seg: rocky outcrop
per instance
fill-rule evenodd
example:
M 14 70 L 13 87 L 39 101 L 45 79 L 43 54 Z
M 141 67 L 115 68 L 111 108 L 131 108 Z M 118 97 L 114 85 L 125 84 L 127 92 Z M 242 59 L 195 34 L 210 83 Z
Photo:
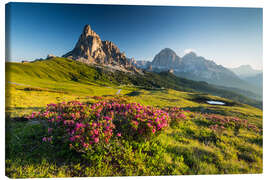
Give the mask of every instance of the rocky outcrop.
M 52 54 L 48 54 L 46 59 L 49 59 L 57 57 L 56 56 Z M 39 60 L 40 60 L 40 59 L 39 58 Z M 41 60 L 42 60 L 42 59 L 41 58 Z
M 125 55 L 124 53 L 120 52 L 119 48 L 112 42 L 110 41 L 102 41 L 97 33 L 92 30 L 90 26 L 91 25 L 86 25 L 75 46 L 73 50 L 62 56 L 70 59 L 77 60 L 84 63 L 91 64 L 108 65 L 112 67 L 118 66 L 117 69 L 124 69 L 128 70 L 137 71 L 136 66 L 135 68 Z

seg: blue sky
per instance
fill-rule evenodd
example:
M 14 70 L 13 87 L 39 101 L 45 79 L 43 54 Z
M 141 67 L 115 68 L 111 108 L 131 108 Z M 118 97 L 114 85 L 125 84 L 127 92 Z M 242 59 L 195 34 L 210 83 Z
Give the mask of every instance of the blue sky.
M 44 58 L 49 54 L 61 56 L 73 48 L 80 35 L 85 24 L 90 24 L 93 30 L 99 34 L 102 40 L 109 40 L 115 43 L 129 57 L 133 57 L 138 60 L 152 60 L 155 55 L 162 49 L 168 47 L 174 50 L 179 56 L 183 56 L 185 51 L 191 49 L 199 55 L 203 56 L 227 67 L 234 67 L 244 64 L 250 64 L 253 68 L 262 69 L 262 9 L 258 8 L 227 8 L 205 7 L 133 6 L 93 5 L 51 4 L 29 3 L 8 3 L 6 12 L 7 38 L 10 43 L 7 48 L 9 53 L 8 60 L 11 61 L 32 60 L 38 58 Z

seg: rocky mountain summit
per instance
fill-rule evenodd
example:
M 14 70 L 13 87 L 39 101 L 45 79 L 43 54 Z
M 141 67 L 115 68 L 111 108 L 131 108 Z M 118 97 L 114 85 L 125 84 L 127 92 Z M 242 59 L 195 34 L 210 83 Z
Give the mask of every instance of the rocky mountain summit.
M 111 68 L 120 70 L 125 71 L 134 71 L 138 72 L 139 71 L 129 60 L 125 55 L 124 53 L 120 52 L 119 48 L 112 42 L 110 41 L 102 41 L 97 33 L 92 30 L 90 26 L 91 25 L 86 25 L 83 30 L 83 31 L 78 40 L 73 50 L 69 52 L 62 56 L 64 57 L 82 62 L 88 64 L 96 64 L 110 67 Z

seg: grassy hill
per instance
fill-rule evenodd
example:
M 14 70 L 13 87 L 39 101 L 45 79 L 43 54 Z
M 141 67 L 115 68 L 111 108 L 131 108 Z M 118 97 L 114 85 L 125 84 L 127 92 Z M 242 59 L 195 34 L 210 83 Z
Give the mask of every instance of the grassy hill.
M 255 107 L 257 102 L 234 93 L 203 82 L 198 82 L 176 77 L 172 74 L 163 72 L 158 74 L 146 72 L 144 76 L 139 74 L 133 75 L 122 72 L 112 72 L 103 68 L 87 65 L 71 60 L 63 58 L 55 58 L 53 59 L 28 63 L 6 63 L 6 175 L 13 178 L 48 177 L 101 176 L 146 175 L 214 174 L 262 173 L 262 110 Z M 167 128 L 151 139 L 140 143 L 130 140 L 112 140 L 110 146 L 106 146 L 106 152 L 112 153 L 104 155 L 100 149 L 95 153 L 87 156 L 70 150 L 63 143 L 49 144 L 42 142 L 43 135 L 48 132 L 48 128 L 44 126 L 41 119 L 30 120 L 25 117 L 34 112 L 45 110 L 47 104 L 64 102 L 76 100 L 82 103 L 91 104 L 101 101 L 112 101 L 124 103 L 136 103 L 157 108 L 172 113 L 180 113 L 184 118 L 173 120 L 173 114 Z M 228 118 L 234 119 L 247 120 L 248 126 L 239 127 L 237 123 L 223 124 L 225 129 L 214 129 L 216 123 L 224 123 Z M 226 102 L 226 106 L 211 105 L 206 103 L 205 100 L 214 100 Z M 171 112 L 168 108 L 176 109 Z M 257 127 L 258 131 L 251 127 Z
M 199 82 L 177 77 L 170 73 L 164 72 L 158 73 L 144 72 L 144 75 L 127 73 L 120 71 L 112 72 L 103 68 L 92 66 L 88 66 L 82 63 L 64 58 L 52 58 L 54 59 L 33 62 L 24 64 L 20 63 L 6 63 L 7 81 L 9 82 L 20 83 L 40 87 L 50 87 L 56 90 L 65 91 L 72 90 L 69 86 L 70 82 L 86 85 L 112 86 L 129 85 L 145 89 L 164 88 L 168 88 L 181 91 L 192 92 L 201 92 L 234 100 L 242 103 L 251 105 L 260 108 L 262 107 L 262 103 L 239 94 L 234 91 L 226 90 L 223 86 L 223 88 L 212 85 L 205 82 Z M 67 84 L 59 87 L 59 82 L 64 82 Z M 85 92 L 80 87 L 79 91 Z M 73 89 L 74 91 L 78 91 L 78 89 Z

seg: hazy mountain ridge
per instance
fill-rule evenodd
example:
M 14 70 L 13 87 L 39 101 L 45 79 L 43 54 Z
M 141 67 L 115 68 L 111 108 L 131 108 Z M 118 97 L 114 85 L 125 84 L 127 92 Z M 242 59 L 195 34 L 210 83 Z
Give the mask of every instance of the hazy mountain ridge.
M 251 76 L 245 77 L 243 78 L 245 81 L 258 87 L 262 90 L 263 86 L 263 73 L 261 73 Z
M 236 68 L 231 68 L 231 70 L 241 78 L 241 79 L 250 84 L 257 87 L 261 93 L 262 95 L 263 85 L 263 74 L 262 70 L 257 70 L 253 68 L 249 65 L 242 65 Z
M 245 90 L 247 89 L 261 96 L 260 88 L 256 87 L 254 84 L 250 84 L 237 76 L 234 72 L 227 68 L 221 65 L 218 65 L 213 61 L 197 55 L 196 53 L 192 52 L 187 53 L 183 57 L 179 57 L 173 50 L 169 48 L 165 48 L 158 53 L 154 58 L 153 61 L 148 63 L 147 66 L 138 66 L 138 67 L 146 69 L 157 72 L 172 70 L 176 76 L 182 77 L 193 80 L 200 81 L 204 81 L 221 86 L 233 88 L 239 88 Z
M 232 71 L 241 78 L 249 77 L 254 76 L 258 74 L 262 73 L 262 70 L 258 70 L 254 69 L 249 65 L 241 65 L 241 66 L 234 68 L 230 68 L 231 72 Z
M 230 77 L 231 78 L 239 79 L 240 80 L 233 72 L 226 68 L 221 65 L 218 65 L 213 61 L 208 60 L 201 56 L 197 56 L 197 54 L 193 52 L 191 52 L 183 56 L 182 58 L 177 55 L 173 50 L 169 48 L 164 48 L 166 49 L 161 50 L 154 58 L 152 62 L 148 62 L 148 66 L 152 66 L 153 71 L 160 71 L 173 69 L 176 75 L 180 73 L 188 73 L 186 74 L 192 73 L 191 76 L 197 76 L 202 80 L 206 79 L 217 80 L 222 80 L 222 76 L 226 75 Z M 140 68 L 146 68 L 144 67 L 146 66 L 142 67 Z M 138 63 L 139 68 L 140 64 Z

